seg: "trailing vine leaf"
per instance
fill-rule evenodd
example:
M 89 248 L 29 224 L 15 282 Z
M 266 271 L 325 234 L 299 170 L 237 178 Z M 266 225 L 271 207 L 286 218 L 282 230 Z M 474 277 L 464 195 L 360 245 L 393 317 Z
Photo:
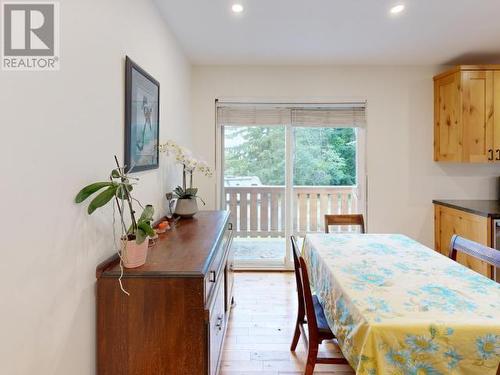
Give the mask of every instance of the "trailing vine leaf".
M 118 187 L 118 185 L 112 184 L 114 185 L 110 186 L 105 190 L 95 197 L 91 202 L 88 207 L 88 213 L 89 215 L 93 213 L 96 209 L 103 206 L 109 202 L 115 195 Z
M 95 193 L 105 187 L 111 186 L 115 183 L 109 181 L 107 182 L 97 182 L 89 185 L 85 187 L 81 190 L 80 191 L 75 198 L 75 203 L 80 203 L 87 199 L 89 196 Z

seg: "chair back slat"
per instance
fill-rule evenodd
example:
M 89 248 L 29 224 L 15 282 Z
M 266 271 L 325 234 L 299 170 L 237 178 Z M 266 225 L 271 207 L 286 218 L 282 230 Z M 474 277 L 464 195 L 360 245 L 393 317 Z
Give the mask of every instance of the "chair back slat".
M 309 330 L 310 339 L 311 341 L 315 340 L 318 333 L 318 328 L 313 300 L 307 268 L 304 258 L 300 255 L 300 270 L 304 295 L 306 314 Z
M 298 303 L 298 308 L 299 314 L 298 312 L 299 317 L 303 317 L 305 313 L 304 298 L 302 282 L 301 276 L 300 265 L 300 253 L 297 242 L 295 236 L 290 236 L 294 263 L 294 268 L 297 287 Z
M 360 226 L 360 232 L 365 234 L 365 228 L 364 219 L 362 214 L 340 214 L 338 215 L 325 215 L 325 232 L 329 234 L 329 226 L 333 225 L 337 225 L 342 226 L 347 225 Z
M 500 251 L 499 251 L 478 243 L 459 236 L 455 234 L 451 239 L 450 246 L 449 257 L 456 262 L 457 258 L 457 253 L 460 252 L 473 257 L 486 263 L 493 266 L 493 279 L 500 283 Z

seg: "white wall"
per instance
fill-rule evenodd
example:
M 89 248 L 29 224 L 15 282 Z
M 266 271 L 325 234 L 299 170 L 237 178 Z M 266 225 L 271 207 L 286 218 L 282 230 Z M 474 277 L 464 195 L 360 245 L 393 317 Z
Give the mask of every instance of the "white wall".
M 214 99 L 224 97 L 307 99 L 312 98 L 336 99 L 355 98 L 368 100 L 367 168 L 369 177 L 368 192 L 368 223 L 370 232 L 387 232 L 404 233 L 433 247 L 433 207 L 431 202 L 433 198 L 454 199 L 496 199 L 498 187 L 496 177 L 500 175 L 500 168 L 490 165 L 472 165 L 433 163 L 433 75 L 439 71 L 439 67 L 328 67 L 324 66 L 294 67 L 268 66 L 257 67 L 235 66 L 198 66 L 193 68 L 192 81 L 192 111 L 195 148 L 215 166 L 215 148 Z M 201 194 L 206 196 L 210 207 L 215 206 L 215 181 L 203 179 L 201 185 Z
M 110 207 L 89 217 L 84 206 L 76 206 L 72 200 L 80 188 L 91 182 L 106 178 L 113 167 L 113 154 L 123 157 L 124 97 L 124 58 L 127 54 L 161 82 L 161 139 L 173 138 L 190 147 L 191 135 L 189 112 L 190 66 L 151 0 L 61 0 L 61 70 L 56 72 L 0 72 L 0 113 L 1 123 L 0 170 L 1 224 L 2 230 L 0 272 L 0 374 L 86 375 L 95 374 L 95 307 L 94 298 L 95 266 L 113 252 Z M 136 189 L 138 198 L 155 206 L 159 214 L 165 210 L 164 192 L 175 183 L 171 173 L 163 169 L 140 174 L 140 186 Z

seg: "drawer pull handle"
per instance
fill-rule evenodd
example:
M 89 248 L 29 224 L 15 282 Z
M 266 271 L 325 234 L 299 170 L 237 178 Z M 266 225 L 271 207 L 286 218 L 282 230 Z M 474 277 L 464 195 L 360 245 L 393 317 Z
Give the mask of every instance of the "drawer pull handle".
M 223 316 L 219 316 L 217 319 L 216 327 L 219 329 L 220 332 L 222 330 Z
M 500 149 L 497 149 L 496 152 L 496 159 L 494 160 L 500 161 Z
M 213 284 L 216 280 L 216 271 L 210 271 L 209 278 L 209 282 L 213 282 Z
M 493 149 L 489 149 L 488 152 L 488 160 L 490 161 L 494 160 L 493 151 Z

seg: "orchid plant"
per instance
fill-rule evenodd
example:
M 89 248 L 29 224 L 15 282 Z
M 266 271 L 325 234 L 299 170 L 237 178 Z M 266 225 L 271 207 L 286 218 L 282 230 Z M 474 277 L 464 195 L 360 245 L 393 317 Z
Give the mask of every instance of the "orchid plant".
M 213 172 L 206 162 L 194 158 L 191 151 L 184 147 L 180 146 L 175 142 L 171 140 L 169 140 L 159 146 L 159 151 L 168 155 L 173 155 L 178 164 L 182 165 L 183 171 L 183 179 L 182 186 L 177 186 L 173 192 L 176 198 L 181 199 L 188 199 L 199 198 L 205 205 L 205 203 L 201 197 L 197 196 L 198 189 L 193 187 L 193 175 L 195 171 L 197 171 L 208 177 L 212 176 Z M 189 188 L 187 182 L 188 178 L 189 180 Z
M 122 237 L 128 240 L 135 240 L 137 244 L 141 244 L 146 240 L 148 236 L 153 237 L 155 234 L 152 224 L 154 209 L 152 205 L 142 206 L 139 201 L 132 196 L 133 186 L 138 179 L 127 175 L 124 168 L 119 165 L 118 160 L 115 155 L 117 168 L 112 170 L 109 177 L 109 181 L 96 182 L 81 189 L 75 198 L 75 203 L 81 203 L 94 194 L 100 192 L 93 198 L 88 207 L 87 211 L 90 216 L 96 209 L 104 206 L 113 199 L 120 214 L 120 222 L 122 229 Z M 137 219 L 135 210 L 133 207 L 133 202 L 139 203 L 143 211 L 139 219 Z M 126 205 L 128 208 L 131 224 L 127 230 L 124 218 L 125 210 Z
M 114 157 L 117 168 L 113 169 L 109 176 L 109 181 L 99 181 L 86 186 L 78 192 L 74 200 L 78 205 L 91 197 L 93 197 L 87 209 L 89 215 L 110 202 L 113 202 L 113 235 L 114 241 L 120 260 L 120 268 L 121 272 L 118 280 L 122 291 L 126 294 L 131 295 L 124 288 L 122 283 L 123 271 L 123 261 L 122 254 L 127 245 L 127 241 L 134 241 L 138 244 L 141 244 L 148 240 L 148 237 L 154 237 L 156 233 L 152 226 L 154 211 L 153 205 L 143 206 L 139 201 L 132 196 L 132 191 L 137 183 L 138 179 L 127 174 L 125 168 L 120 165 L 116 156 Z M 115 224 L 115 209 L 119 211 L 120 220 L 122 247 L 116 246 Z M 138 219 L 133 203 L 137 203 L 143 211 Z M 130 216 L 130 226 L 127 227 L 125 219 L 125 212 L 127 209 Z

